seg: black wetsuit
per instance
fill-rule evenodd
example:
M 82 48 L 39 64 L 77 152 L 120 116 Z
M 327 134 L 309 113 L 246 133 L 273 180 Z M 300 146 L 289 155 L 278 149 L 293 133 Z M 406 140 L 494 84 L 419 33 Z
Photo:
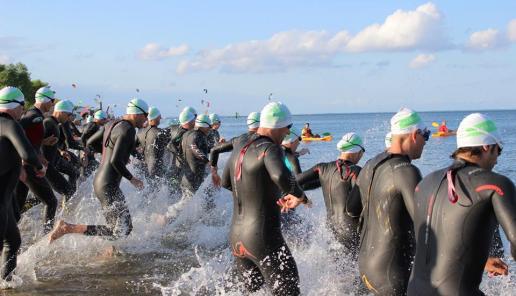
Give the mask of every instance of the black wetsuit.
M 421 179 L 420 171 L 412 164 L 407 156 L 383 152 L 367 162 L 361 171 L 357 181 L 358 190 L 354 190 L 353 194 L 360 195 L 363 208 L 361 219 L 361 230 L 359 260 L 360 277 L 369 290 L 378 295 L 405 295 L 409 278 L 414 249 L 414 237 L 412 217 L 414 209 L 414 191 L 416 186 Z M 350 208 L 351 215 L 359 215 L 358 207 L 354 206 Z M 352 196 L 350 200 L 357 200 L 357 196 Z
M 169 140 L 169 135 L 165 133 L 165 131 L 155 126 L 147 126 L 147 127 L 139 130 L 136 137 L 136 142 L 135 146 L 141 148 L 143 152 L 143 158 L 146 165 L 145 170 L 146 176 L 150 182 L 159 181 L 165 174 L 165 165 L 163 161 L 165 150 Z
M 22 160 L 29 165 L 39 170 L 43 168 L 34 149 L 25 134 L 21 126 L 11 116 L 6 113 L 0 113 L 0 155 L 2 155 L 2 161 L 0 165 L 0 240 L 0 250 L 2 250 L 2 257 L 3 261 L 0 265 L 2 279 L 9 279 L 11 272 L 16 268 L 16 256 L 21 243 L 21 237 L 17 225 L 14 210 L 15 202 L 13 193 L 19 180 Z
M 182 144 L 182 140 L 184 135 L 188 130 L 179 125 L 174 125 L 170 127 L 170 139 L 167 148 L 171 154 L 171 166 L 169 171 L 170 173 L 170 188 L 172 192 L 178 192 L 181 181 L 183 172 L 183 168 L 185 165 L 185 161 L 183 157 Z
M 206 176 L 206 166 L 209 161 L 208 157 L 209 149 L 208 150 L 207 136 L 199 130 L 192 130 L 185 133 L 182 140 L 182 147 L 185 163 L 182 181 L 182 185 L 192 192 L 195 193 L 200 187 Z
M 59 143 L 51 146 L 44 146 L 42 147 L 44 155 L 48 162 L 48 165 L 46 177 L 53 189 L 60 194 L 64 196 L 67 201 L 76 192 L 76 184 L 66 179 L 57 169 L 58 163 L 62 161 L 58 149 Z M 44 138 L 52 136 L 56 137 L 57 139 L 61 139 L 61 131 L 59 123 L 55 117 L 51 116 L 44 119 L 43 123 L 44 129 Z
M 350 162 L 339 159 L 336 161 L 316 164 L 315 166 L 296 176 L 298 183 L 305 190 L 321 187 L 327 212 L 327 222 L 329 227 L 333 232 L 338 241 L 344 245 L 351 254 L 357 254 L 359 241 L 358 222 L 358 216 L 354 216 L 348 212 L 348 205 L 351 193 L 355 187 L 356 179 L 360 172 L 361 168 Z M 362 209 L 354 209 L 358 212 Z
M 211 129 L 208 134 L 207 137 L 207 141 L 209 150 L 218 145 L 221 138 L 219 133 L 218 130 L 212 129 Z
M 34 195 L 36 197 L 45 204 L 45 231 L 48 232 L 53 228 L 53 224 L 58 202 L 53 190 L 46 177 L 41 178 L 36 176 L 36 172 L 32 166 L 24 166 L 27 175 L 26 182 L 18 182 L 16 190 L 16 197 L 20 211 L 23 212 L 30 207 L 25 207 L 27 197 L 29 189 Z M 42 112 L 36 107 L 32 107 L 21 117 L 20 122 L 21 126 L 23 127 L 28 138 L 39 157 L 43 157 L 41 147 L 44 135 L 44 128 L 43 124 L 44 116 Z M 31 206 L 35 205 L 37 203 L 32 203 Z
M 249 131 L 239 136 L 233 138 L 228 141 L 215 146 L 210 151 L 210 163 L 212 167 L 217 167 L 218 164 L 219 154 L 228 152 L 233 151 L 234 147 L 238 145 L 240 144 L 238 143 L 246 143 L 250 136 L 251 136 L 256 133 L 254 132 Z
M 89 122 L 84 128 L 84 130 L 81 136 L 81 140 L 83 147 L 88 147 L 87 144 L 88 139 L 94 134 L 101 128 L 101 125 L 96 122 Z M 88 155 L 86 156 L 88 160 L 88 164 L 87 166 L 82 168 L 82 172 L 81 173 L 86 177 L 90 175 L 98 168 L 99 164 L 94 155 L 94 151 L 89 151 Z
M 84 149 L 80 142 L 74 139 L 74 133 L 72 127 L 73 123 L 69 122 L 64 122 L 66 123 L 60 124 L 60 128 L 61 136 L 58 145 L 59 149 L 69 152 L 70 160 L 66 160 L 65 158 L 61 157 L 57 163 L 56 168 L 61 172 L 68 176 L 70 182 L 72 186 L 76 186 L 77 179 L 80 175 L 80 171 L 81 165 L 79 157 L 75 154 L 68 150 L 74 150 L 78 151 Z
M 122 191 L 120 185 L 122 177 L 130 181 L 133 177 L 130 171 L 126 167 L 135 144 L 135 129 L 129 121 L 123 120 L 117 120 L 107 124 L 104 129 L 101 129 L 88 139 L 87 145 L 95 147 L 101 142 L 103 148 L 101 164 L 95 175 L 93 186 L 95 193 L 101 204 L 103 210 L 107 225 L 88 225 L 85 234 L 95 236 L 108 236 L 113 239 L 117 239 L 123 236 L 128 236 L 132 230 L 132 220 Z
M 254 291 L 258 290 L 265 281 L 274 295 L 299 295 L 299 278 L 296 263 L 282 235 L 280 217 L 280 208 L 275 202 L 287 193 L 299 197 L 303 197 L 304 193 L 289 170 L 285 165 L 283 152 L 280 146 L 273 143 L 270 138 L 254 134 L 243 147 L 236 147 L 226 165 L 222 179 L 222 186 L 233 192 L 234 204 L 230 238 L 230 242 L 235 259 L 236 271 L 239 276 L 247 276 L 244 280 L 247 289 Z
M 476 165 L 458 159 L 449 167 L 435 172 L 425 177 L 416 190 L 416 198 L 414 223 L 417 241 L 416 255 L 408 290 L 408 295 L 484 295 L 479 289 L 485 264 L 488 258 L 492 243 L 493 234 L 500 223 L 511 245 L 512 256 L 516 259 L 516 194 L 514 185 L 507 177 L 482 169 Z

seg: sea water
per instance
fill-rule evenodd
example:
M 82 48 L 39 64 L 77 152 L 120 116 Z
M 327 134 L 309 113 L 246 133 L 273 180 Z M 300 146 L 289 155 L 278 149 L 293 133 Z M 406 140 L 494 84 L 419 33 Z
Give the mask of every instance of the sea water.
M 25 214 L 19 224 L 23 239 L 22 253 L 18 259 L 17 275 L 20 279 L 15 289 L 3 291 L 8 295 L 241 295 L 238 284 L 233 283 L 229 275 L 232 263 L 228 242 L 228 236 L 232 211 L 232 197 L 230 192 L 223 189 L 215 192 L 215 208 L 208 211 L 202 206 L 204 191 L 212 185 L 209 177 L 195 196 L 170 195 L 166 187 L 150 188 L 138 193 L 126 180 L 121 183 L 133 220 L 133 232 L 128 238 L 115 241 L 77 235 L 68 235 L 49 245 L 42 233 L 42 205 L 36 206 Z M 314 204 L 310 210 L 301 206 L 297 213 L 304 218 L 305 224 L 285 236 L 298 266 L 302 295 L 353 295 L 357 267 L 351 260 L 339 254 L 339 245 L 333 239 L 325 224 L 325 211 L 322 193 L 319 189 L 307 192 Z M 384 149 L 384 137 L 389 128 L 390 113 L 372 113 L 368 114 L 327 114 L 294 116 L 294 124 L 299 130 L 308 121 L 314 133 L 330 132 L 335 138 L 330 142 L 303 143 L 299 148 L 308 148 L 311 153 L 300 157 L 301 167 L 306 170 L 317 163 L 335 160 L 338 155 L 335 144 L 344 133 L 355 132 L 362 136 L 366 151 L 360 165 Z M 102 224 L 104 220 L 99 203 L 93 192 L 93 176 L 80 185 L 78 191 L 67 208 L 59 210 L 58 217 L 73 223 Z M 504 141 L 504 149 L 495 170 L 516 182 L 516 127 L 514 123 L 516 111 L 484 111 L 497 123 Z M 421 158 L 413 162 L 425 175 L 450 163 L 449 156 L 456 146 L 455 137 L 430 139 Z M 508 251 L 508 243 L 504 239 L 507 261 L 510 265 L 510 276 L 484 279 L 482 289 L 489 295 L 516 295 L 516 265 Z M 447 120 L 449 128 L 455 129 L 462 118 L 471 112 L 425 112 L 420 114 L 430 129 L 432 122 Z M 245 118 L 224 117 L 220 133 L 227 139 L 245 132 Z M 156 223 L 156 214 L 168 214 L 172 222 L 164 226 Z M 221 169 L 229 155 L 225 153 L 219 163 Z M 269 295 L 265 287 L 254 295 Z

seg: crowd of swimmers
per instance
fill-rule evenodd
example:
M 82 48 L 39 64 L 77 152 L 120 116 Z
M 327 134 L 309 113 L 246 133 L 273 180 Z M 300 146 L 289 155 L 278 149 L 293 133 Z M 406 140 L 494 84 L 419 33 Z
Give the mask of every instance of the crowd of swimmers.
M 43 227 L 51 242 L 71 233 L 117 239 L 130 235 L 132 228 L 131 214 L 120 186 L 122 179 L 126 179 L 138 190 L 144 190 L 144 178 L 148 187 L 166 184 L 171 193 L 195 194 L 210 173 L 213 188 L 224 188 L 232 192 L 234 205 L 229 241 L 234 260 L 234 277 L 250 293 L 265 287 L 274 295 L 300 295 L 300 285 L 297 265 L 282 234 L 283 224 L 294 223 L 286 218 L 299 205 L 312 205 L 305 192 L 321 187 L 327 214 L 327 225 L 346 255 L 358 264 L 356 294 L 395 295 L 483 295 L 479 288 L 484 270 L 492 276 L 508 275 L 508 266 L 503 260 L 504 251 L 499 232 L 499 225 L 509 241 L 512 258 L 516 257 L 516 192 L 511 179 L 492 171 L 504 147 L 495 122 L 482 113 L 470 114 L 462 120 L 457 131 L 457 149 L 452 153 L 450 165 L 423 177 L 412 161 L 420 158 L 430 134 L 419 114 L 404 107 L 392 117 L 390 131 L 386 137 L 386 149 L 367 161 L 362 168 L 358 165 L 366 148 L 360 136 L 351 131 L 339 139 L 336 160 L 320 163 L 302 172 L 298 157 L 309 150 L 296 151 L 302 134 L 294 128 L 291 114 L 287 106 L 279 102 L 270 102 L 259 112 L 251 112 L 247 119 L 248 132 L 227 141 L 217 132 L 222 120 L 215 114 L 198 114 L 192 107 L 186 107 L 178 116 L 179 123 L 160 129 L 161 112 L 140 99 L 131 99 L 122 118 L 109 118 L 103 110 L 95 111 L 86 124 L 78 128 L 74 124 L 74 104 L 67 100 L 56 101 L 54 92 L 48 86 L 37 90 L 34 107 L 24 111 L 25 97 L 16 87 L 5 87 L 0 92 L 0 154 L 3 160 L 0 165 L 0 232 L 2 256 L 1 279 L 9 281 L 14 273 L 21 239 L 17 224 L 24 212 L 41 202 L 45 208 Z M 74 224 L 63 221 L 54 222 L 60 196 L 63 208 L 76 193 L 78 183 L 93 174 L 94 192 L 100 203 L 105 220 L 105 225 Z M 231 152 L 223 169 L 219 169 L 219 154 Z M 137 159 L 132 171 L 127 168 L 131 158 Z M 204 202 L 210 204 L 210 193 L 207 189 Z

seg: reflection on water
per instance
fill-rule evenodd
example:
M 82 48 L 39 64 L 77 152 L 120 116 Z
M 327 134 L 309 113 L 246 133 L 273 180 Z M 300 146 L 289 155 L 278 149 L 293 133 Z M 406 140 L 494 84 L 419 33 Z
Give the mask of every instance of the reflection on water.
M 227 240 L 232 209 L 232 195 L 226 190 L 217 191 L 215 195 L 216 207 L 208 212 L 204 211 L 202 193 L 192 197 L 169 196 L 165 186 L 152 193 L 147 191 L 143 194 L 136 191 L 124 180 L 121 187 L 126 195 L 133 220 L 134 229 L 129 238 L 114 242 L 97 238 L 74 235 L 66 236 L 50 246 L 42 235 L 42 207 L 38 206 L 27 212 L 20 224 L 23 240 L 23 248 L 17 273 L 23 280 L 23 285 L 14 290 L 4 291 L 6 295 L 222 295 L 241 295 L 238 284 L 232 282 L 230 276 L 232 256 L 229 251 Z M 320 189 L 308 193 L 314 203 L 313 209 L 300 208 L 297 212 L 305 221 L 300 228 L 286 238 L 298 265 L 301 281 L 301 292 L 306 295 L 354 295 L 357 267 L 347 258 L 340 253 L 339 246 L 325 226 L 325 210 Z M 312 153 L 301 158 L 302 168 L 306 169 L 318 162 L 332 160 L 338 155 L 335 147 L 337 138 L 347 132 L 354 131 L 363 136 L 367 153 L 361 163 L 383 150 L 384 135 L 387 131 L 390 114 L 343 114 L 337 115 L 295 116 L 295 123 L 299 128 L 305 122 L 310 122 L 313 132 L 331 132 L 334 136 L 334 142 L 304 144 L 299 148 L 308 147 Z M 99 203 L 93 194 L 92 177 L 81 185 L 71 205 L 58 215 L 71 222 L 98 224 L 104 222 Z M 505 142 L 504 151 L 496 170 L 507 175 L 514 181 L 516 177 L 516 171 L 512 165 L 516 160 L 516 126 L 510 122 L 516 117 L 515 111 L 488 112 L 499 125 Z M 455 138 L 430 139 L 421 160 L 415 162 L 424 175 L 445 165 L 455 146 Z M 511 258 L 511 276 L 501 278 L 485 278 L 482 288 L 487 294 L 500 295 L 516 295 L 516 265 Z M 455 128 L 467 112 L 422 113 L 423 118 L 430 127 L 432 122 L 447 118 L 450 128 Z M 224 118 L 220 133 L 227 138 L 245 132 L 244 119 Z M 172 223 L 164 227 L 155 223 L 153 217 L 155 213 L 164 214 L 168 212 L 172 217 Z M 200 192 L 211 183 L 208 179 L 202 186 Z M 254 295 L 268 295 L 263 289 Z M 221 164 L 228 158 L 227 154 L 221 157 Z

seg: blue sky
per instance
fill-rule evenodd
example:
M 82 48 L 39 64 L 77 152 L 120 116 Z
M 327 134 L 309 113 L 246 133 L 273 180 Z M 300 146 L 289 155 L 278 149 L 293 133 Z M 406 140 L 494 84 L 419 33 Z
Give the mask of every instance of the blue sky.
M 165 115 L 175 115 L 179 108 L 187 104 L 202 110 L 201 99 L 211 101 L 211 111 L 224 114 L 243 113 L 258 110 L 265 104 L 270 93 L 273 99 L 287 103 L 293 113 L 323 113 L 393 111 L 404 105 L 419 110 L 456 110 L 516 108 L 516 1 L 387 1 L 165 1 L 2 1 L 0 5 L 4 12 L 0 22 L 0 62 L 23 62 L 30 68 L 33 78 L 49 82 L 60 97 L 88 103 L 98 94 L 107 102 L 122 105 L 132 96 L 137 96 L 160 108 Z

